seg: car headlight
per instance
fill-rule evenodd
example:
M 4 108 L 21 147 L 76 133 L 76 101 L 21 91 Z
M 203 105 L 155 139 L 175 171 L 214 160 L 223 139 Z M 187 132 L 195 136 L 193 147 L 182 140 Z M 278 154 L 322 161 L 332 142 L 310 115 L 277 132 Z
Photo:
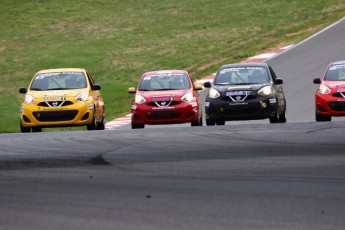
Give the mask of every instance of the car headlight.
M 35 98 L 32 96 L 28 94 L 26 94 L 24 98 L 24 104 L 32 104 L 36 102 Z
M 215 89 L 214 88 L 210 88 L 208 96 L 210 97 L 208 98 L 218 98 L 220 96 L 219 92 Z
M 84 92 L 80 93 L 78 96 L 77 95 L 75 99 L 76 101 L 85 102 L 89 100 L 89 96 L 88 92 Z
M 331 92 L 331 90 L 325 85 L 321 84 L 319 87 L 318 92 L 321 94 L 330 94 Z
M 189 92 L 187 93 L 183 96 L 181 98 L 182 101 L 189 102 L 193 101 L 194 97 L 192 92 Z
M 146 102 L 146 99 L 142 96 L 138 94 L 135 95 L 135 101 L 134 99 L 135 103 L 140 104 L 142 104 Z
M 271 94 L 272 94 L 272 87 L 270 86 L 266 86 L 262 88 L 258 91 L 259 96 L 260 95 L 263 96 L 267 96 Z

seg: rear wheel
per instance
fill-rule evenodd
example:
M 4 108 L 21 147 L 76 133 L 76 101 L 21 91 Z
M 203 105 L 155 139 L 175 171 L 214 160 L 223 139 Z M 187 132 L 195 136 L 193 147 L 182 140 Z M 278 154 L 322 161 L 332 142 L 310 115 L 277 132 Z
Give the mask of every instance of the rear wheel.
M 331 121 L 331 116 L 321 116 L 316 113 L 315 114 L 315 118 L 317 122 L 322 122 Z

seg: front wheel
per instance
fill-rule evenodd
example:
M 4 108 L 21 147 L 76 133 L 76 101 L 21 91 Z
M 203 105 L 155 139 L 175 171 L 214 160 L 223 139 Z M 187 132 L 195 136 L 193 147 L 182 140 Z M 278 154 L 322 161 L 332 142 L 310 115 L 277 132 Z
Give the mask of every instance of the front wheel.
M 331 121 L 331 116 L 321 116 L 316 113 L 315 112 L 315 116 L 316 122 L 322 122 Z
M 217 126 L 224 125 L 225 125 L 225 121 L 223 120 L 217 120 L 216 123 Z
M 96 115 L 94 110 L 92 122 L 91 123 L 87 125 L 87 130 L 96 130 L 97 128 Z
M 42 127 L 32 127 L 32 132 L 41 132 L 42 131 Z
M 270 123 L 277 123 L 279 121 L 277 113 L 276 112 L 273 116 L 269 117 L 269 119 Z
M 198 118 L 196 121 L 192 122 L 191 121 L 191 126 L 202 126 L 203 125 L 202 118 L 203 117 Z
M 286 118 L 285 111 L 283 114 L 279 115 L 279 122 L 282 123 L 286 123 Z
M 131 128 L 134 129 L 143 129 L 145 126 L 145 124 L 136 124 L 132 122 L 131 123 Z
M 206 119 L 206 125 L 209 126 L 214 126 L 216 123 L 215 119 L 207 118 Z
M 31 132 L 31 128 L 29 127 L 24 127 L 20 121 L 20 127 L 21 133 L 30 133 Z

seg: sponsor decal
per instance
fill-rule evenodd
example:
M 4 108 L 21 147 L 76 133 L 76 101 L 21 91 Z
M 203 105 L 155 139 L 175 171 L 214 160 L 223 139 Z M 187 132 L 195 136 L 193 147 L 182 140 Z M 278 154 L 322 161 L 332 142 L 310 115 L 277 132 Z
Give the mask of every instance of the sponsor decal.
M 235 86 L 231 86 L 227 89 L 230 91 L 230 90 L 243 89 L 251 89 L 251 86 L 247 85 L 237 85 Z
M 226 92 L 226 96 L 238 96 L 249 95 L 250 91 L 233 91 L 229 92 Z
M 66 101 L 66 97 L 44 97 L 43 100 L 44 102 L 55 101 Z
M 162 107 L 164 108 L 160 107 L 154 107 L 151 109 L 156 110 L 162 110 L 175 109 L 175 107 Z
M 273 104 L 277 103 L 276 98 L 271 98 L 273 99 L 269 99 L 269 101 L 272 105 Z
M 61 107 L 51 107 L 47 108 L 45 107 L 38 110 L 47 111 L 54 111 L 67 110 L 67 108 Z
M 155 103 L 156 102 L 171 101 L 175 100 L 174 99 L 174 97 L 155 97 L 152 99 Z
M 46 92 L 41 92 L 41 95 L 47 96 L 52 95 L 66 95 L 66 92 L 62 91 L 44 91 Z

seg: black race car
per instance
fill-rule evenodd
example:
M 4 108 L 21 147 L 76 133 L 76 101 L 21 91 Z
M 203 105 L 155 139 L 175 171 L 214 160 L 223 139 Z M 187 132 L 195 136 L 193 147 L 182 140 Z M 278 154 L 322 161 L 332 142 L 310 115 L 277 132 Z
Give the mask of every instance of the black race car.
M 277 78 L 272 68 L 266 63 L 238 63 L 232 64 L 224 65 L 218 70 L 213 83 L 207 82 L 203 83 L 205 88 L 210 88 L 205 104 L 206 120 L 207 125 L 224 125 L 226 121 L 237 120 L 244 120 L 269 119 L 271 123 L 286 122 L 286 101 L 282 86 L 283 79 Z

